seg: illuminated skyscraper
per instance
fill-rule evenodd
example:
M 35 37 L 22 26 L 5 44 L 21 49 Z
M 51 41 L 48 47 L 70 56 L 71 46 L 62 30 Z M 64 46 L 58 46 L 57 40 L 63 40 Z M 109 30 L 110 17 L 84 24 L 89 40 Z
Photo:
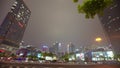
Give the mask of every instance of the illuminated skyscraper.
M 107 36 L 110 43 L 110 46 L 111 44 L 115 52 L 120 52 L 120 12 L 119 14 L 120 10 L 120 0 L 114 0 L 114 4 L 110 7 L 106 9 L 105 8 L 104 15 L 101 17 L 100 15 L 100 19 L 102 23 L 102 25 L 106 33 L 106 37 Z
M 75 51 L 75 46 L 70 42 L 67 46 L 67 52 L 70 53 L 74 53 Z
M 16 47 L 18 47 L 18 46 L 22 39 L 24 34 L 24 32 L 26 28 L 29 18 L 31 14 L 31 12 L 24 2 L 23 0 L 16 0 L 11 8 L 11 11 L 9 12 L 8 13 L 1 25 L 0 28 L 0 43 L 2 47 L 3 43 L 5 45 Z
M 50 47 L 49 52 L 51 52 L 55 54 L 60 57 L 62 53 L 62 43 L 57 42 L 53 43 L 53 45 L 54 46 Z

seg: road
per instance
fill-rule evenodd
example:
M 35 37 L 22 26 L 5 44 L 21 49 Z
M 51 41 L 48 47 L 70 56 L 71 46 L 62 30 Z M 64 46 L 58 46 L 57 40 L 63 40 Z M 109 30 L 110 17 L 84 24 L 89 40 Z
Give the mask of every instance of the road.
M 0 68 L 120 68 L 120 65 L 112 64 L 89 64 L 85 65 L 77 64 L 67 64 L 53 63 L 42 64 L 36 63 L 6 63 L 0 62 Z

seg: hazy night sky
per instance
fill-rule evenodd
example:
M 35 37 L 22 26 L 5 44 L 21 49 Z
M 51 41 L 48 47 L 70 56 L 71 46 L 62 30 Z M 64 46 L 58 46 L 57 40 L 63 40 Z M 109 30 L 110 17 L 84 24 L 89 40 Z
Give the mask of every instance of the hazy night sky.
M 97 16 L 96 15 L 95 19 L 85 19 L 84 14 L 79 14 L 77 11 L 77 4 L 73 3 L 72 0 L 24 0 L 26 4 L 30 9 L 32 14 L 31 15 L 27 28 L 24 35 L 23 39 L 25 42 L 26 43 L 39 47 L 42 42 L 46 42 L 50 47 L 55 41 L 61 42 L 64 49 L 64 47 L 66 47 L 69 42 L 73 42 L 72 43 L 77 46 L 75 47 L 85 46 L 89 46 L 95 44 L 95 43 L 94 39 L 99 36 L 103 38 L 103 41 L 100 43 L 103 43 L 103 45 L 107 44 L 106 41 L 105 36 L 103 32 L 103 30 L 100 24 L 100 22 Z M 0 10 L 0 17 L 2 14 L 2 12 L 4 12 Z M 3 8 L 4 7 L 0 7 L 0 9 Z M 5 1 L 4 0 L 0 0 L 3 1 Z M 1 1 L 0 3 L 1 5 Z M 7 1 L 9 0 L 6 0 Z M 2 19 L 1 17 L 0 18 Z M 103 42 L 104 41 L 106 42 Z

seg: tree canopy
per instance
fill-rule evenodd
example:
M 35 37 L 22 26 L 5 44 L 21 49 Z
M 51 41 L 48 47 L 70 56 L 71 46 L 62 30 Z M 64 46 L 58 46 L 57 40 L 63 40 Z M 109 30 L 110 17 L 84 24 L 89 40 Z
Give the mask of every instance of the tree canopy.
M 77 9 L 78 7 L 78 12 L 81 13 L 85 14 L 85 17 L 88 18 L 95 18 L 93 17 L 97 14 L 103 15 L 103 13 L 104 9 L 108 7 L 113 4 L 113 0 L 84 0 L 82 4 L 80 5 L 79 3 L 78 5 Z M 73 0 L 74 3 L 78 3 L 79 0 Z

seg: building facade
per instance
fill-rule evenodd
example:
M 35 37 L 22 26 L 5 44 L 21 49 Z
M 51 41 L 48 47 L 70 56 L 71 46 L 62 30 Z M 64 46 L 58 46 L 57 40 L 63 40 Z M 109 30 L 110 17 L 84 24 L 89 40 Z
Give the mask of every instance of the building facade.
M 105 31 L 107 37 L 110 43 L 110 47 L 111 45 L 113 49 L 115 52 L 120 52 L 120 12 L 119 14 L 120 10 L 120 0 L 114 0 L 114 4 L 108 8 L 106 10 L 105 8 L 104 15 L 103 16 L 99 16 L 102 23 L 102 25 Z
M 70 53 L 74 53 L 75 51 L 75 45 L 74 45 L 70 42 L 67 46 L 67 52 Z
M 23 0 L 16 0 L 12 6 L 11 9 L 10 13 L 9 11 L 8 13 L 1 25 L 0 28 L 0 45 L 3 46 L 1 45 L 5 46 L 4 45 L 16 47 L 19 47 L 19 44 L 22 40 L 24 33 L 25 30 L 28 23 L 29 18 L 31 14 L 31 12 L 24 2 Z
M 62 43 L 58 42 L 54 42 L 56 43 L 53 43 L 53 46 L 49 48 L 49 52 L 56 54 L 58 57 L 62 56 Z

